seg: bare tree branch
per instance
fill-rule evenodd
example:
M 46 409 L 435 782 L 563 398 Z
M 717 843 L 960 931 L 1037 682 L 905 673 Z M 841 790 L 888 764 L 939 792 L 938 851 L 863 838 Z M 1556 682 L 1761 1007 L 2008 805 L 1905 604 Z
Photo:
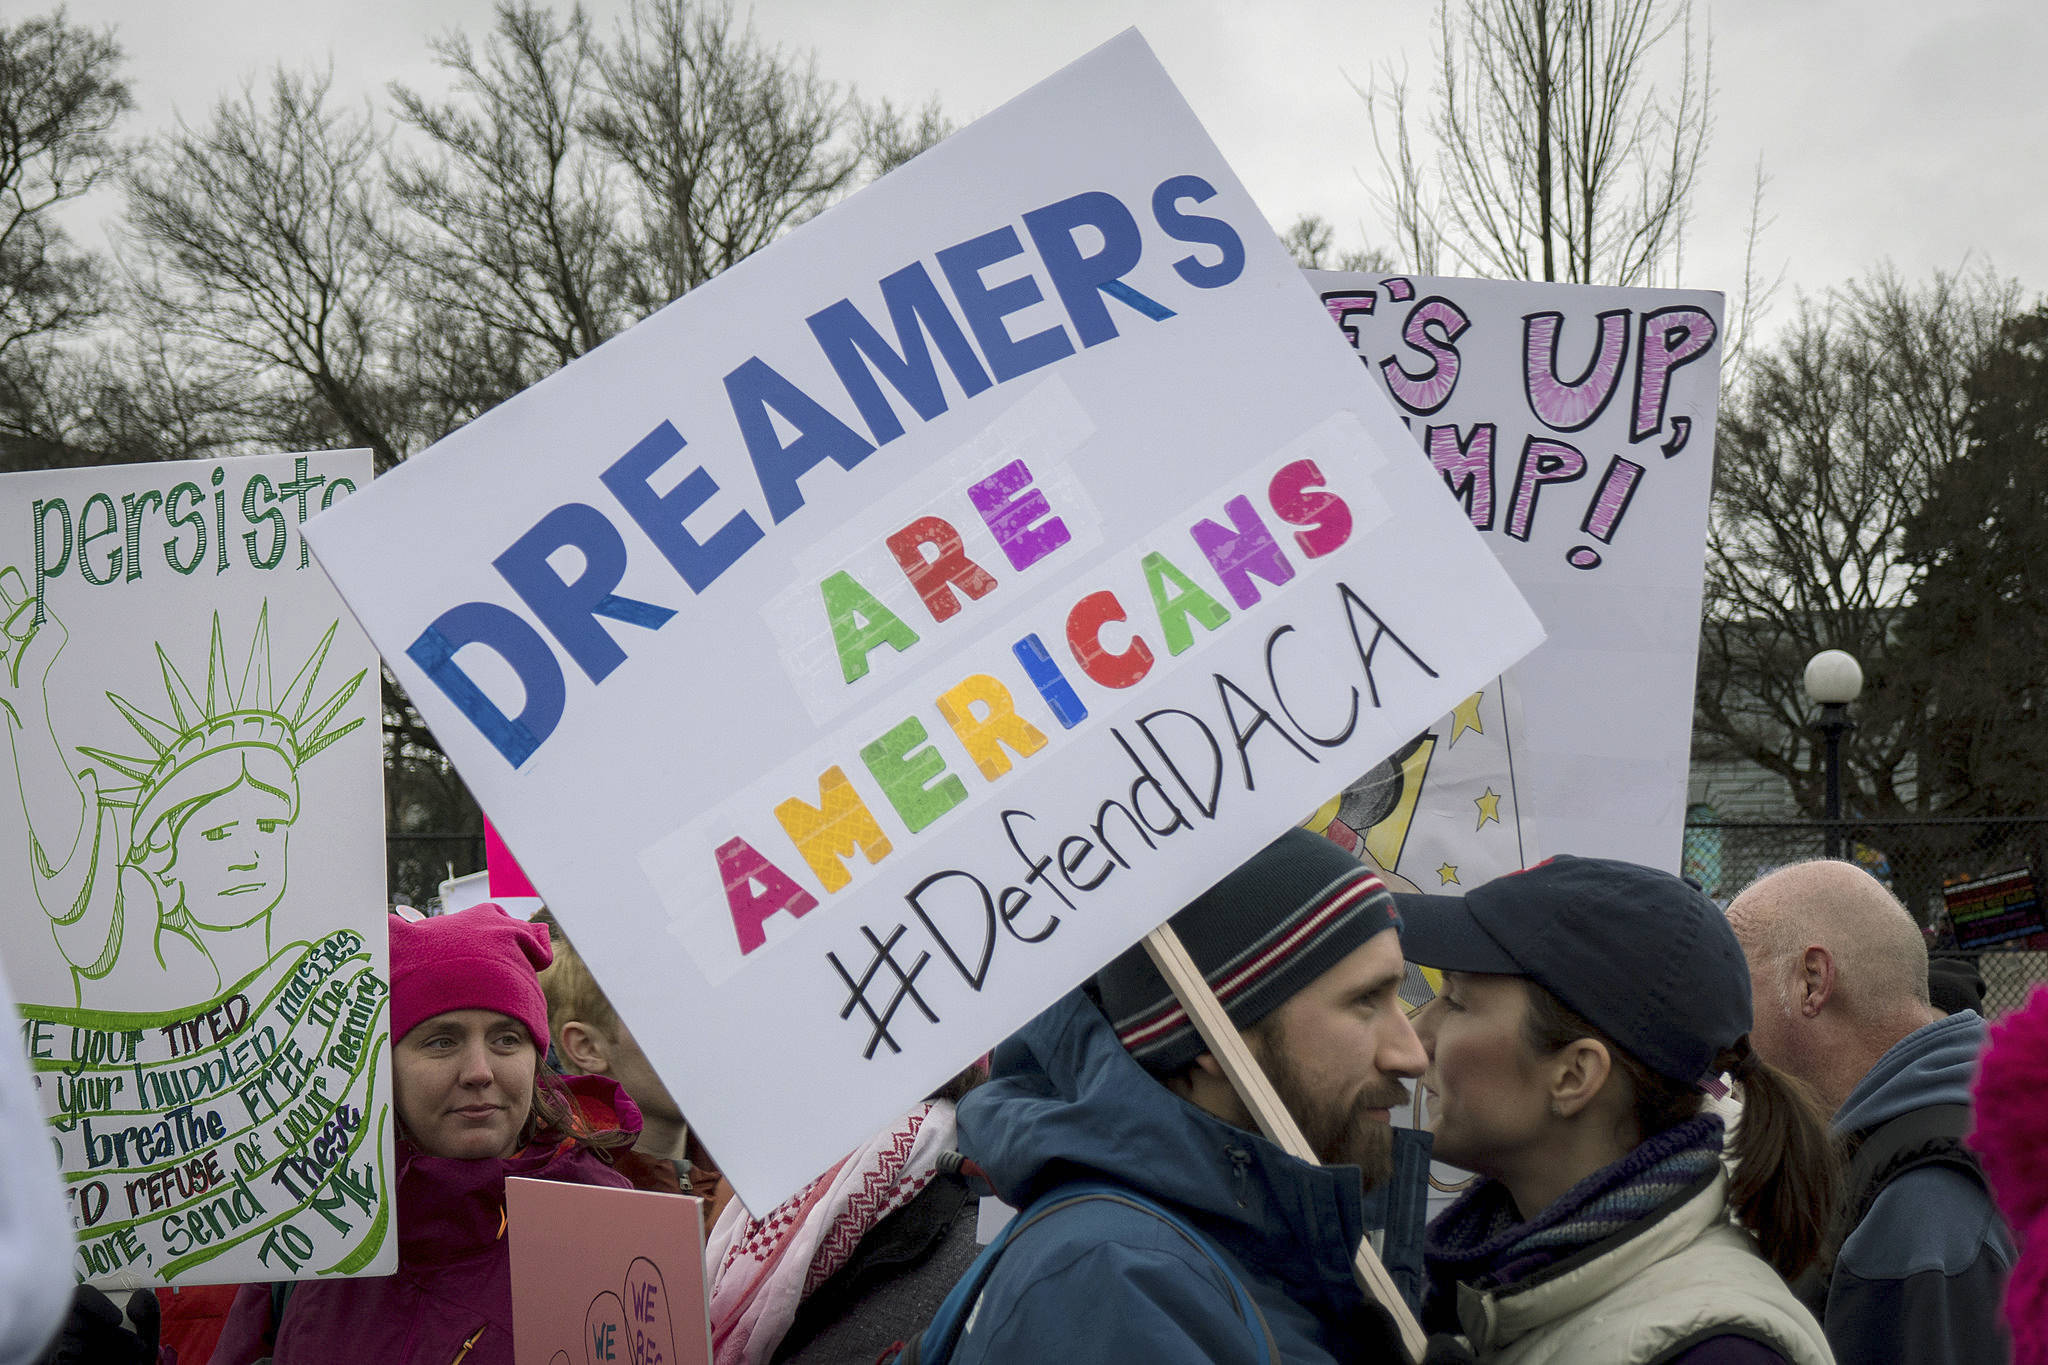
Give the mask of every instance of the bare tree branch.
M 1871 686 L 1858 706 L 1859 729 L 1847 772 L 1854 809 L 1871 816 L 1943 814 L 1956 794 L 1924 781 L 1923 745 L 1931 732 L 1925 682 L 1899 644 L 1899 623 L 1913 601 L 1925 569 L 1902 552 L 1931 485 L 1969 446 L 1970 382 L 2020 304 L 2019 286 L 1992 273 L 1942 274 L 1914 289 L 1887 268 L 1820 299 L 1803 299 L 1797 317 L 1770 352 L 1751 356 L 1742 387 L 1723 404 L 1716 455 L 1716 499 L 1710 528 L 1695 745 L 1703 755 L 1738 755 L 1784 777 L 1802 809 L 1820 812 L 1822 775 L 1801 683 L 1804 661 L 1823 648 L 1844 648 L 1861 659 Z
M 193 364 L 216 374 L 238 365 L 248 377 L 242 407 L 261 404 L 264 381 L 284 383 L 297 402 L 312 404 L 348 443 L 370 447 L 381 469 L 398 461 L 410 442 L 393 417 L 391 352 L 403 315 L 390 289 L 393 263 L 380 246 L 380 145 L 367 114 L 338 111 L 329 104 L 330 78 L 278 71 L 261 99 L 253 88 L 219 103 L 207 128 L 181 125 L 129 179 L 129 210 L 122 236 L 130 258 L 130 285 L 151 326 L 208 354 Z
M 1439 257 L 1474 273 L 1498 277 L 1650 285 L 1677 280 L 1690 199 L 1711 132 L 1711 40 L 1694 36 L 1688 0 L 1460 0 L 1439 0 L 1436 43 L 1437 79 L 1428 113 L 1418 116 L 1404 78 L 1387 69 L 1365 95 L 1385 185 L 1375 196 L 1398 244 L 1416 270 L 1436 271 Z M 1662 89 L 1651 80 L 1659 54 L 1675 47 L 1679 64 Z M 1418 151 L 1417 120 L 1433 151 Z

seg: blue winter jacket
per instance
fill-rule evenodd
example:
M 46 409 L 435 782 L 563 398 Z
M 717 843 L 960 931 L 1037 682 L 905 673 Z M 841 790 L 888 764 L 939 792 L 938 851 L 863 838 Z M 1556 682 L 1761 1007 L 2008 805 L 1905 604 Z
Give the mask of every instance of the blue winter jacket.
M 997 1048 L 990 1079 L 959 1104 L 959 1150 L 981 1166 L 1005 1200 L 1019 1207 L 1074 1179 L 1102 1180 L 1141 1192 L 1189 1222 L 1225 1257 L 1256 1302 L 1286 1362 L 1403 1360 L 1384 1317 L 1368 1303 L 1352 1277 L 1352 1255 L 1365 1231 L 1358 1168 L 1314 1166 L 1181 1100 L 1130 1059 L 1097 1007 L 1076 991 Z M 1123 1205 L 1097 1199 L 1055 1212 L 1017 1237 L 997 1264 L 952 1358 L 958 1362 L 1051 1362 L 1062 1365 L 1248 1364 L 1257 1358 L 1254 1341 L 1215 1267 L 1158 1219 Z
M 2011 1358 L 2009 1343 L 1999 1315 L 2002 1290 L 2015 1254 L 2015 1246 L 1983 1182 L 1962 1170 L 1936 1163 L 1905 1171 L 1886 1185 L 1843 1243 L 1828 1285 L 1822 1323 L 1841 1365 L 1996 1365 Z M 1894 1044 L 1854 1088 L 1832 1122 L 1840 1138 L 1863 1134 L 1899 1115 L 1934 1104 L 1969 1104 L 1969 1089 L 1986 1036 L 1985 1022 L 1970 1010 L 1925 1025 Z

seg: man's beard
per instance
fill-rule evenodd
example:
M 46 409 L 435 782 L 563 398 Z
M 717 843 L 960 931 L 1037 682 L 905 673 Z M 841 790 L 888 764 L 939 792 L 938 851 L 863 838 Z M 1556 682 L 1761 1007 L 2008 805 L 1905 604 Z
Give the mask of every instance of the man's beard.
M 1331 1165 L 1348 1164 L 1361 1168 L 1363 1189 L 1372 1190 L 1391 1180 L 1393 1166 L 1391 1125 L 1369 1113 L 1373 1110 L 1399 1108 L 1410 1099 L 1406 1087 L 1389 1078 L 1361 1090 L 1350 1103 L 1311 1095 L 1289 1056 L 1283 1036 L 1263 1037 L 1255 1035 L 1248 1039 L 1256 1058 L 1320 1162 Z

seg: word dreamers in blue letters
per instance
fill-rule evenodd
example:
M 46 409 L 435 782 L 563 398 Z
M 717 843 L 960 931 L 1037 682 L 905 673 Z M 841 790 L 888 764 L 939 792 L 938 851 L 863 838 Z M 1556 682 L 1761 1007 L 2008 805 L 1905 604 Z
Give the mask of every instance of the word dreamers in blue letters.
M 1176 311 L 1124 281 L 1144 257 L 1147 236 L 1132 208 L 1110 193 L 1090 190 L 1024 213 L 1021 228 L 1008 223 L 912 262 L 877 282 L 892 337 L 845 297 L 808 316 L 807 327 L 835 376 L 859 429 L 756 355 L 725 375 L 724 388 L 772 527 L 782 525 L 806 506 L 802 478 L 827 461 L 849 471 L 906 429 L 883 384 L 925 423 L 948 411 L 939 363 L 967 399 L 1119 336 L 1119 323 L 1167 321 Z M 407 649 L 409 656 L 512 767 L 523 765 L 554 732 L 568 703 L 566 660 L 599 685 L 626 660 L 618 626 L 656 632 L 676 615 L 676 608 L 618 593 L 631 559 L 657 553 L 693 594 L 701 594 L 768 534 L 753 510 L 742 507 L 706 536 L 686 525 L 721 489 L 702 463 L 661 493 L 656 481 L 689 443 L 673 423 L 664 420 L 598 474 L 606 497 L 563 504 L 548 511 L 492 561 L 523 610 L 494 601 L 466 601 L 440 612 Z M 1147 207 L 1151 222 L 1180 255 L 1170 263 L 1174 276 L 1193 289 L 1222 289 L 1243 275 L 1244 240 L 1228 221 L 1197 210 L 1218 194 L 1201 176 L 1180 173 L 1157 184 Z M 517 715 L 509 715 L 476 684 L 457 656 L 470 646 L 489 650 L 516 673 L 525 697 Z M 1067 323 L 1015 337 L 1007 319 L 1046 300 L 1033 262 L 1050 283 Z M 575 550 L 582 563 L 572 579 L 557 567 L 562 549 Z

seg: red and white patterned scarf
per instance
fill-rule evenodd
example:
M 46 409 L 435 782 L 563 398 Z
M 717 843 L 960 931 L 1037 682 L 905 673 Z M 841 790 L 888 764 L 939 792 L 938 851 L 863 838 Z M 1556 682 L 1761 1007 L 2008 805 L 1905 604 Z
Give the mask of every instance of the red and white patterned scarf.
M 801 1301 L 847 1262 L 859 1241 L 877 1222 L 915 1197 L 934 1178 L 938 1156 L 953 1146 L 956 1128 L 953 1103 L 943 1100 L 918 1104 L 893 1128 L 883 1131 L 760 1220 L 752 1217 L 737 1198 L 729 1203 L 714 1226 L 707 1247 L 707 1265 L 711 1268 L 710 1309 L 715 1365 L 764 1365 L 788 1332 Z

